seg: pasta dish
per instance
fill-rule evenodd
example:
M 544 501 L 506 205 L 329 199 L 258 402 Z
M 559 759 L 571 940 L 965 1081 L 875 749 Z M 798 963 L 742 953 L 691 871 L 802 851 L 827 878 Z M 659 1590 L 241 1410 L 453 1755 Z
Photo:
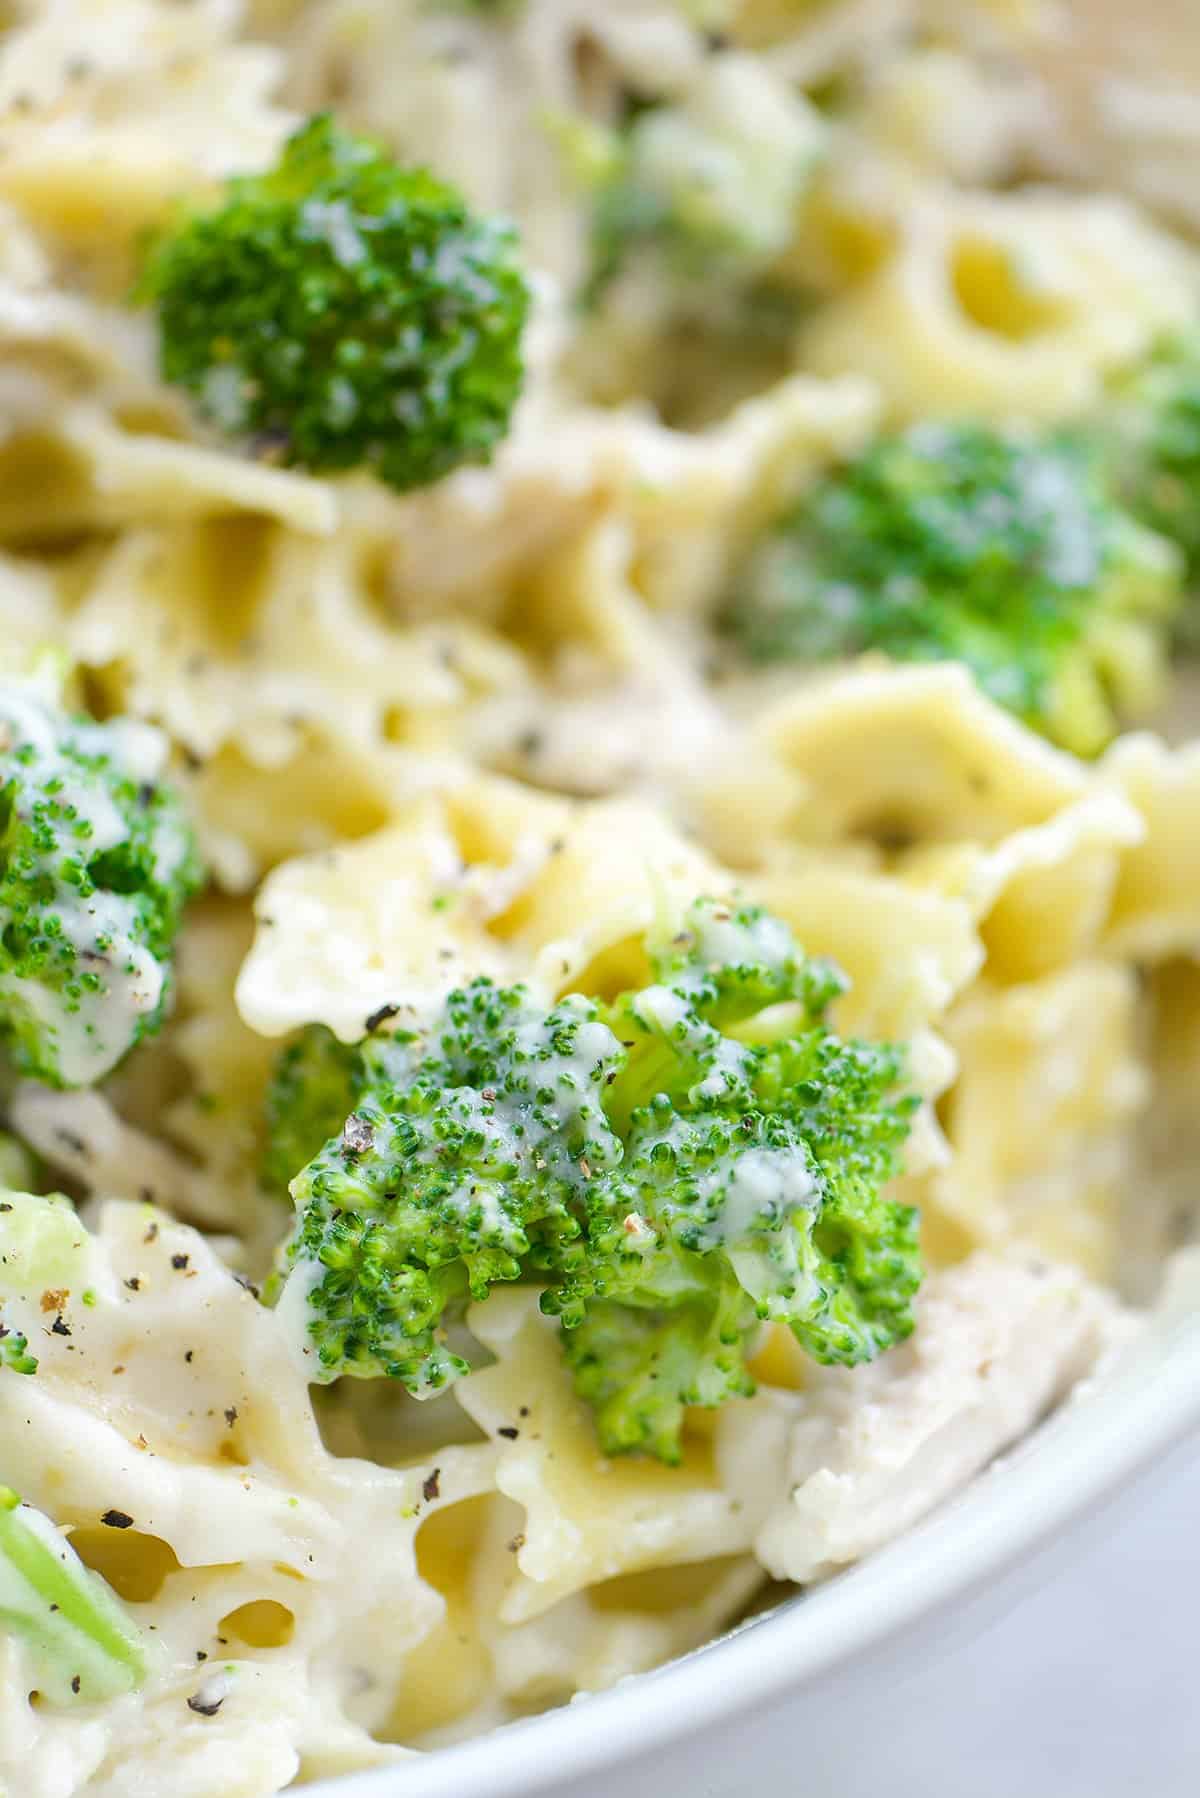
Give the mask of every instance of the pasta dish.
M 1116 1364 L 1195 1224 L 1200 1122 L 1200 747 L 1187 722 L 1200 627 L 1200 30 L 1184 0 L 1140 9 L 1078 0 L 11 0 L 0 29 L 0 1798 L 257 1798 L 354 1770 L 406 1760 L 658 1666 L 893 1539 Z

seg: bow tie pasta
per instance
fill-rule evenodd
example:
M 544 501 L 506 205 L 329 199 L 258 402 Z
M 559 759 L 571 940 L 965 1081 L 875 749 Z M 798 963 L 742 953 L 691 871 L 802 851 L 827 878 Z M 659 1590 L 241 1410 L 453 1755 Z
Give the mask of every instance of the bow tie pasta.
M 1148 29 L 1116 107 L 1100 0 L 1069 8 L 1049 35 L 1040 7 L 547 0 L 30 0 L 0 31 L 0 1789 L 36 1798 L 252 1798 L 421 1753 L 600 1689 L 704 1644 L 792 1586 L 830 1579 L 934 1510 L 1119 1359 L 1195 1226 L 1200 1088 L 1200 755 L 1194 737 L 1200 533 L 1200 271 L 1190 170 L 1200 31 L 1162 53 Z

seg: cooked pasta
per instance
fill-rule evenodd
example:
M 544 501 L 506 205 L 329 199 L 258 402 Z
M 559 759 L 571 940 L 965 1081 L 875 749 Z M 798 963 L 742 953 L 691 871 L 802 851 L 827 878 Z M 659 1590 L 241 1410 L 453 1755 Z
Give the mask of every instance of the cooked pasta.
M 931 1510 L 1119 1353 L 1196 1214 L 1188 1185 L 1200 1074 L 1200 749 L 1164 719 L 1163 664 L 1187 642 L 1188 545 L 1147 543 L 1132 477 L 1103 466 L 1071 519 L 1120 506 L 1121 571 L 1094 636 L 1081 611 L 1112 566 L 1080 536 L 1056 548 L 1046 575 L 1047 663 L 1019 696 L 994 675 L 1011 492 L 960 534 L 953 569 L 921 587 L 925 513 L 884 544 L 908 636 L 876 640 L 859 618 L 861 567 L 824 578 L 802 533 L 778 605 L 817 582 L 819 623 L 859 621 L 831 650 L 755 663 L 728 630 L 730 593 L 765 530 L 801 531 L 816 494 L 853 537 L 840 485 L 881 440 L 937 457 L 948 425 L 1071 457 L 1109 442 L 1120 384 L 1200 322 L 1192 150 L 1200 116 L 1200 34 L 1187 6 L 1162 2 L 1139 30 L 1111 7 L 889 0 L 506 0 L 17 0 L 0 25 L 0 685 L 118 733 L 134 720 L 180 795 L 207 871 L 160 986 L 170 1000 L 113 1072 L 82 1086 L 13 1052 L 13 1009 L 74 1018 L 107 966 L 48 999 L 47 958 L 84 938 L 63 893 L 170 881 L 123 837 L 110 807 L 53 784 L 23 812 L 23 740 L 0 702 L 1 834 L 53 815 L 85 845 L 48 887 L 63 916 L 31 938 L 5 896 L 25 865 L 5 846 L 0 874 L 0 1436 L 0 1489 L 94 1597 L 98 1574 L 148 1646 L 136 1687 L 68 1703 L 39 1688 L 45 1630 L 0 1626 L 0 1798 L 264 1798 L 296 1783 L 394 1761 L 617 1682 L 718 1635 L 777 1582 L 827 1579 Z M 210 323 L 216 379 L 197 396 L 175 381 L 143 286 L 147 246 L 225 203 L 268 206 L 272 168 L 305 117 L 324 113 L 516 223 L 527 302 L 523 391 L 500 444 L 407 491 L 380 462 L 304 465 L 286 431 L 225 429 L 242 401 L 267 395 Z M 699 1056 L 678 1116 L 644 1154 L 656 1173 L 752 1079 L 768 1123 L 724 1197 L 808 1245 L 763 1249 L 711 1215 L 673 1250 L 743 1304 L 722 1391 L 684 1381 L 671 1440 L 606 1436 L 604 1348 L 571 1348 L 581 1206 L 621 1177 L 623 1261 L 669 1226 L 633 1198 L 637 1104 L 608 1099 L 614 1174 L 589 1137 L 562 1164 L 575 1211 L 538 1213 L 496 1273 L 507 1193 L 481 1202 L 486 1245 L 457 1285 L 432 1250 L 420 1278 L 450 1294 L 421 1385 L 404 1358 L 419 1326 L 404 1314 L 387 1379 L 363 1374 L 346 1213 L 335 1204 L 318 1261 L 305 1262 L 264 1152 L 306 1045 L 321 1044 L 336 1109 L 289 1172 L 370 1184 L 384 1127 L 409 1130 L 405 1180 L 438 1176 L 520 1116 L 499 1186 L 558 1167 L 576 1086 L 624 1079 L 622 1020 Z M 774 1162 L 787 1108 L 762 1071 L 802 1040 L 847 1066 L 903 1069 L 896 1158 L 872 1142 L 889 1219 L 917 1206 L 924 1277 L 914 1312 L 860 1353 L 784 1304 L 849 1266 L 812 1219 L 825 1164 L 807 1139 Z M 512 1095 L 461 1073 L 465 1124 L 420 1136 L 432 1078 L 452 1084 L 452 995 L 516 990 Z M 335 199 L 299 227 L 350 280 L 384 226 Z M 587 1294 L 623 1356 L 692 1297 L 615 1304 L 606 1275 Z M 1114 740 L 1085 760 L 1040 724 L 1044 682 Z M 428 398 L 434 415 L 486 333 L 476 317 Z M 710 1021 L 749 961 L 770 997 Z M 397 1198 L 395 1170 L 363 1227 L 375 1255 Z M 336 1346 L 318 1340 L 314 1297 L 335 1289 Z M 549 1130 L 522 1066 L 558 1081 Z M 410 264 L 457 280 L 462 244 Z M 354 420 L 353 363 L 343 360 L 337 429 Z M 784 1295 L 772 1283 L 785 1256 L 809 1255 Z M 455 303 L 483 306 L 484 261 Z

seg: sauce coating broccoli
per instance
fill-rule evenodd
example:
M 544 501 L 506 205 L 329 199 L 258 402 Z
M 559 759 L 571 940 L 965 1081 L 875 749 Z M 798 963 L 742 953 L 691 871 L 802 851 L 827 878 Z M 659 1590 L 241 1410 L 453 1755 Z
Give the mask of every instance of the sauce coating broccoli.
M 522 384 L 521 338 L 530 296 L 520 268 L 515 234 L 504 222 L 474 214 L 459 193 L 423 169 L 401 167 L 373 142 L 345 133 L 326 115 L 315 115 L 288 140 L 275 169 L 230 180 L 221 205 L 185 218 L 151 247 L 137 296 L 158 303 L 162 376 L 188 390 L 205 417 L 231 436 L 256 439 L 286 464 L 333 472 L 363 465 L 400 491 L 436 481 L 460 464 L 485 462 L 506 431 Z
M 0 1629 L 20 1636 L 27 1645 L 40 1694 L 56 1704 L 94 1703 L 140 1687 L 146 1677 L 150 1664 L 146 1644 L 108 1585 L 85 1566 L 50 1520 L 21 1501 L 16 1492 L 0 1484 Z
M 723 624 L 753 661 L 823 661 L 874 649 L 900 661 L 958 659 L 970 667 L 985 693 L 1054 741 L 1081 754 L 1095 754 L 1112 737 L 1122 716 L 1140 711 L 1154 698 L 1165 663 L 1167 631 L 1179 594 L 1179 558 L 1171 545 L 1136 522 L 1108 493 L 1097 458 L 1067 440 L 1035 441 L 978 425 L 930 423 L 875 443 L 847 467 L 827 477 L 754 546 L 725 609 Z
M 127 720 L 103 724 L 61 713 L 18 682 L 0 682 L 0 1038 L 17 1069 L 58 1086 L 88 1085 L 108 1073 L 134 1044 L 160 1026 L 168 997 L 170 954 L 185 903 L 200 885 L 200 868 L 191 834 L 175 795 L 157 779 L 158 741 Z
M 137 1688 L 147 1676 L 153 1649 L 104 1580 L 87 1568 L 51 1519 L 21 1501 L 16 1492 L 0 1482 L 0 1634 L 15 1634 L 24 1642 L 38 1693 L 52 1704 L 94 1703 Z M 0 1186 L 0 1378 L 37 1374 L 38 1362 L 28 1345 L 47 1325 L 46 1297 L 59 1307 L 74 1293 L 87 1305 L 89 1268 L 85 1234 L 72 1203 L 58 1195 L 40 1196 Z
M 832 967 L 799 954 L 786 927 L 762 912 L 698 901 L 674 942 L 651 950 L 652 984 L 604 1003 L 571 994 L 547 1009 L 525 990 L 480 979 L 451 994 L 427 1031 L 372 1036 L 356 1050 L 354 1110 L 290 1184 L 298 1215 L 275 1289 L 318 1379 L 388 1375 L 423 1397 L 469 1370 L 445 1342 L 444 1324 L 498 1282 L 525 1279 L 542 1287 L 542 1310 L 562 1320 L 566 1356 L 608 1453 L 638 1449 L 677 1461 L 685 1405 L 714 1405 L 753 1388 L 746 1364 L 761 1320 L 784 1322 L 815 1359 L 852 1364 L 871 1358 L 910 1331 L 919 1271 L 915 1213 L 881 1194 L 897 1167 L 915 1100 L 897 1093 L 904 1061 L 897 1047 L 838 1039 L 823 1019 L 844 981 Z M 327 1056 L 319 1038 L 293 1056 L 282 1085 L 315 1127 L 325 1113 Z M 312 1068 L 311 1105 L 295 1073 Z

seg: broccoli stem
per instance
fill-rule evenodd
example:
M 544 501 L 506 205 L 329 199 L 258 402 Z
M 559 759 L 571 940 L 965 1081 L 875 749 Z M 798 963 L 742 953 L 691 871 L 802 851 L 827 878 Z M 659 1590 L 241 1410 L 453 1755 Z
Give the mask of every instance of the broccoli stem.
M 24 1504 L 13 1489 L 0 1485 L 0 1629 L 26 1639 L 41 1695 L 55 1703 L 97 1702 L 138 1688 L 150 1669 L 146 1643 L 104 1581 L 87 1569 L 49 1519 Z

